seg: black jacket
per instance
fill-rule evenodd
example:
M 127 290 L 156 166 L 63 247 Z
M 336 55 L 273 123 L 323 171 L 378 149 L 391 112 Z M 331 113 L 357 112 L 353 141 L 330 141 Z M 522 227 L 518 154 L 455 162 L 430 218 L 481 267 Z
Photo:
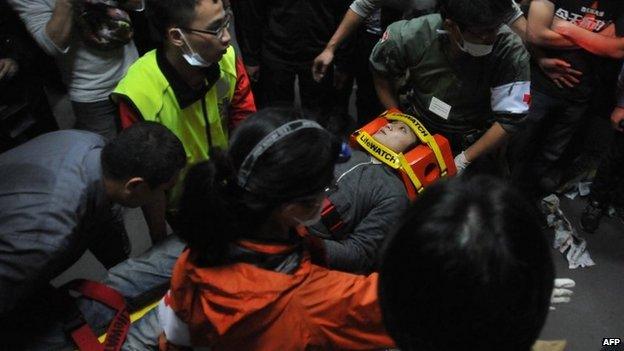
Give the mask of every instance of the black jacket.
M 264 60 L 277 61 L 289 64 L 309 64 L 321 52 L 337 28 L 349 7 L 351 0 L 232 0 L 231 4 L 235 15 L 237 40 L 240 47 L 245 64 L 253 66 L 258 65 Z M 339 50 L 336 55 L 336 64 L 341 65 L 344 61 L 344 50 Z

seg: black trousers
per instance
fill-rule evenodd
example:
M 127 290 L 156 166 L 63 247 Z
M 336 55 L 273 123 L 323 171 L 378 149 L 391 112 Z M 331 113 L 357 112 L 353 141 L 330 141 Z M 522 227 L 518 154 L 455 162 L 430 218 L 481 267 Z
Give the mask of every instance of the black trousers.
M 336 90 L 333 86 L 333 70 L 329 70 L 321 82 L 314 81 L 311 70 L 311 62 L 303 63 L 287 63 L 275 61 L 265 60 L 260 65 L 259 91 L 253 91 L 257 99 L 257 103 L 260 108 L 274 106 L 293 106 L 295 101 L 295 78 L 298 78 L 298 83 L 302 107 L 306 110 L 312 112 L 318 116 L 320 124 L 332 131 L 343 129 L 346 125 L 337 125 L 342 123 L 347 124 L 348 103 L 351 89 Z
M 617 132 L 605 156 L 602 160 L 591 188 L 591 198 L 600 202 L 606 205 L 611 204 L 617 206 L 624 206 L 624 133 Z
M 523 190 L 529 192 L 537 192 L 535 196 L 540 195 L 538 188 L 541 179 L 545 177 L 557 166 L 583 119 L 589 106 L 589 101 L 576 102 L 549 96 L 538 91 L 532 91 L 532 100 L 530 109 L 524 128 L 516 133 L 513 137 L 511 146 L 512 150 L 512 180 Z

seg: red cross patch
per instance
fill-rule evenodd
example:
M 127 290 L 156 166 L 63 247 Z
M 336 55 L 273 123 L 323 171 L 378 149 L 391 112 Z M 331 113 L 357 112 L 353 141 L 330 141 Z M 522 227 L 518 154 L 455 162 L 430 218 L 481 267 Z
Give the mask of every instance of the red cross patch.
M 528 105 L 530 105 L 531 101 L 531 95 L 529 94 L 524 94 L 523 99 L 522 101 L 526 103 Z

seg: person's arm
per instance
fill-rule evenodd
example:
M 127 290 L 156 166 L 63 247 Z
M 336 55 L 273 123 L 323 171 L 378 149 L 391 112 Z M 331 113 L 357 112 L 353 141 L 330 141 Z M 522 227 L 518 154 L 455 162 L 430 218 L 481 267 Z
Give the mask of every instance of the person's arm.
M 153 245 L 163 240 L 167 235 L 167 225 L 165 217 L 166 212 L 167 200 L 165 192 L 161 191 L 153 202 L 143 205 L 141 208 L 148 227 L 150 237 Z
M 159 351 L 188 351 L 192 350 L 191 329 L 188 324 L 178 317 L 172 306 L 173 300 L 171 291 L 168 291 L 158 304 L 158 316 L 159 324 L 162 329 L 162 333 L 158 337 Z
M 558 20 L 553 23 L 553 30 L 580 47 L 596 55 L 616 59 L 624 59 L 624 37 L 613 37 L 607 36 L 584 29 L 569 22 L 561 20 Z M 610 28 L 605 28 L 605 34 L 610 33 L 614 33 L 614 29 L 615 25 L 611 23 Z
M 48 54 L 53 56 L 68 53 L 69 45 L 73 24 L 73 9 L 71 0 L 57 0 L 53 8 L 43 1 L 8 0 L 10 4 L 16 11 L 39 46 Z
M 228 127 L 231 132 L 233 130 L 252 113 L 256 112 L 256 108 L 253 94 L 252 94 L 250 81 L 245 68 L 241 60 L 237 58 L 236 62 L 237 80 L 233 98 L 230 104 L 228 114 L 229 112 L 229 123 Z
M 64 49 L 68 48 L 71 31 L 73 24 L 73 19 L 72 2 L 69 0 L 57 0 L 51 17 L 46 26 L 45 31 L 49 38 L 54 43 L 56 47 Z
M 369 60 L 373 80 L 377 94 L 382 105 L 387 109 L 400 107 L 397 95 L 397 84 L 398 78 L 404 76 L 408 66 L 408 61 L 413 60 L 407 57 L 409 51 L 417 51 L 408 46 L 403 37 L 403 31 L 410 32 L 410 28 L 405 28 L 409 24 L 404 21 L 399 21 L 389 26 L 383 35 L 381 40 L 374 47 Z M 419 55 L 415 52 L 409 52 L 410 55 Z
M 565 37 L 551 29 L 554 17 L 555 6 L 550 0 L 534 0 L 531 4 L 529 12 L 526 33 L 527 41 L 534 45 L 546 47 L 559 48 L 571 48 L 576 46 L 574 43 Z
M 488 153 L 497 150 L 510 134 L 517 130 L 528 113 L 531 96 L 530 69 L 529 54 L 523 45 L 513 45 L 505 55 L 500 56 L 501 64 L 498 71 L 494 75 L 494 79 L 491 83 L 490 94 L 490 108 L 494 117 L 492 125 L 487 130 L 478 140 L 459 155 L 459 165 L 465 165 Z
M 339 26 L 326 46 L 326 47 L 314 60 L 312 68 L 313 77 L 317 82 L 321 80 L 325 74 L 328 67 L 333 62 L 335 53 L 338 48 L 347 38 L 351 36 L 362 23 L 368 17 L 381 7 L 381 0 L 355 0 L 347 11 Z
M 511 14 L 507 20 L 508 25 L 516 34 L 520 36 L 523 41 L 526 41 L 526 33 L 527 21 L 523 14 L 523 13 L 519 6 L 515 1 L 511 0 L 511 5 L 513 8 Z
M 314 80 L 318 82 L 322 80 L 327 70 L 333 61 L 337 49 L 360 25 L 363 21 L 365 19 L 351 9 L 349 9 L 344 17 L 342 21 L 323 51 L 315 59 L 312 66 L 312 72 Z
M 533 45 L 526 45 L 533 59 L 546 76 L 547 76 L 560 88 L 566 87 L 571 88 L 580 83 L 579 79 L 584 73 L 575 69 L 566 61 L 559 58 L 555 58 L 547 57 L 542 49 Z
M 486 131 L 487 132 L 473 144 L 464 151 L 467 161 L 471 162 L 484 155 L 497 149 L 503 142 L 507 138 L 508 134 L 498 122 L 496 122 Z
M 525 43 L 527 40 L 527 33 L 526 35 L 527 27 L 527 23 L 528 23 L 525 17 L 524 16 L 520 16 L 512 22 L 510 23 L 510 27 Z
M 81 215 L 75 211 L 80 207 L 80 201 L 72 197 L 65 199 L 63 203 L 51 201 L 49 192 L 31 192 L 26 196 L 7 196 L 6 187 L 3 188 L 4 193 L 0 201 L 0 224 L 3 230 L 0 242 L 0 314 L 19 308 L 20 304 L 49 284 L 49 281 L 66 269 L 74 262 L 67 262 L 69 251 L 77 244 L 75 240 L 81 240 L 73 235 L 78 225 L 77 221 Z M 25 172 L 50 171 L 28 163 L 14 167 L 12 175 L 17 176 Z M 8 183 L 16 183 L 11 179 L 2 179 Z
M 387 235 L 400 221 L 409 204 L 405 194 L 398 196 L 389 196 L 374 201 L 370 205 L 371 209 L 366 216 L 355 225 L 352 233 L 348 233 L 343 240 L 324 239 L 326 262 L 329 268 L 343 271 L 359 273 L 367 273 L 373 271 L 384 239 Z M 374 198 L 380 192 L 371 190 L 370 196 Z M 356 199 L 361 202 L 368 199 Z M 387 184 L 382 186 L 390 186 L 394 183 Z

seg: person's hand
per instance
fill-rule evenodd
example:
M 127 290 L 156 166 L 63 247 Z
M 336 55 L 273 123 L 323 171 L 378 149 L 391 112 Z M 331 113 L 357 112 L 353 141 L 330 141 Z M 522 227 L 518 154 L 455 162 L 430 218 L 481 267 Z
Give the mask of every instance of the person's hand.
M 334 56 L 334 52 L 330 49 L 326 48 L 323 52 L 316 57 L 312 65 L 312 71 L 313 79 L 317 82 L 321 81 L 325 75 L 329 66 L 333 62 Z
M 620 107 L 618 106 L 616 107 L 615 107 L 611 115 L 611 121 L 613 128 L 620 132 L 624 132 L 624 107 Z
M 579 78 L 584 74 L 580 71 L 573 69 L 569 63 L 563 60 L 555 58 L 548 58 L 545 57 L 537 59 L 537 62 L 542 71 L 560 88 L 567 87 L 572 88 L 580 83 Z
M 550 301 L 551 304 L 550 309 L 555 311 L 555 307 L 551 306 L 554 304 L 566 303 L 570 302 L 573 291 L 569 289 L 576 287 L 575 286 L 575 281 L 571 279 L 566 278 L 554 279 L 554 285 Z
M 574 28 L 569 27 L 571 26 L 575 26 L 575 25 L 563 19 L 554 16 L 552 24 L 550 29 L 557 33 L 564 36 L 569 36 L 570 34 L 570 30 Z
M 248 75 L 251 82 L 258 82 L 260 73 L 260 67 L 259 65 L 253 66 L 245 65 L 245 69 L 246 69 Z
M 19 68 L 19 67 L 18 63 L 14 60 L 10 58 L 3 58 L 5 59 L 0 59 L 0 80 L 13 78 L 12 77 L 18 72 Z
M 334 81 L 333 82 L 334 88 L 338 90 L 342 90 L 347 85 L 350 80 L 350 76 L 349 74 L 345 72 L 335 68 L 334 70 L 333 77 Z
M 469 165 L 471 162 L 466 158 L 466 154 L 465 151 L 463 151 L 455 157 L 454 160 L 455 165 L 457 169 L 457 173 L 458 175 L 462 173 Z

